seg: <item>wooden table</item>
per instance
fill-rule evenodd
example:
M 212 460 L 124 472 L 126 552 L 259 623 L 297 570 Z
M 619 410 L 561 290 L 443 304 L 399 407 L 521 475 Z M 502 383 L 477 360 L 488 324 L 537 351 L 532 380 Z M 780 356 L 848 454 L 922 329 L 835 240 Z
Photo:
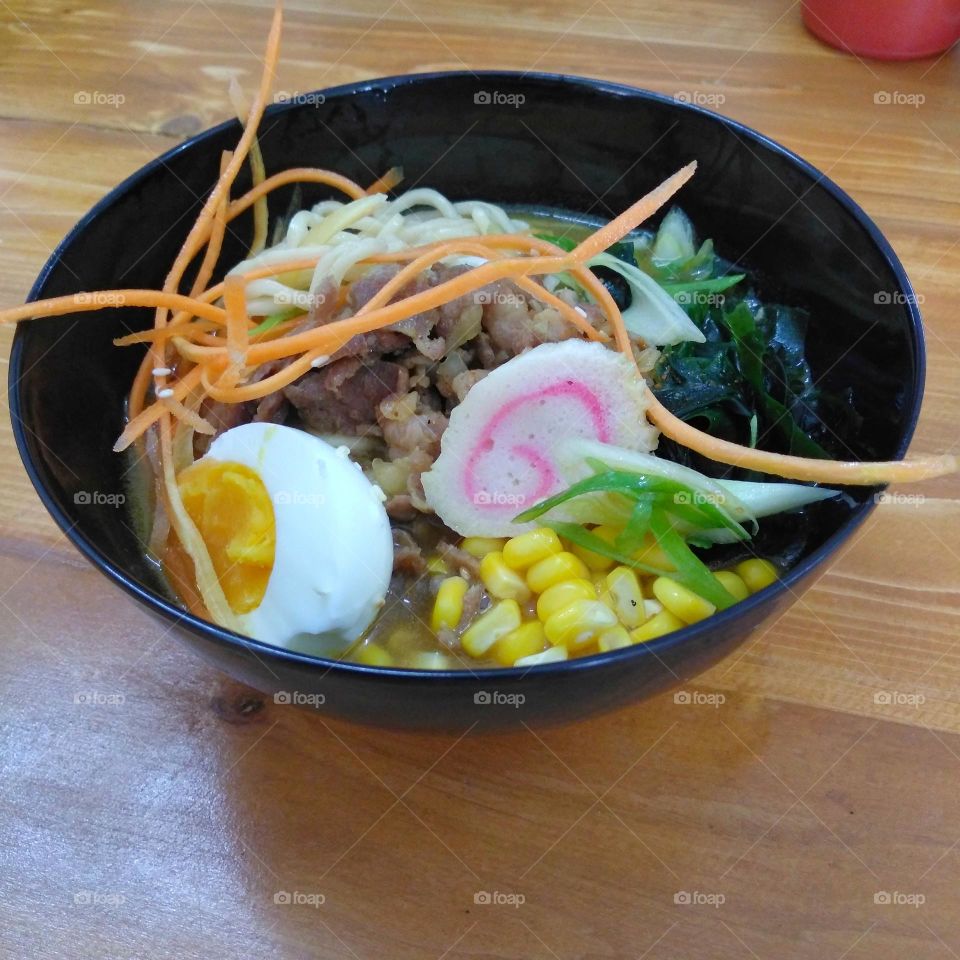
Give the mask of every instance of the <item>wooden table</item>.
M 31 489 L 3 423 L 0 518 L 0 956 L 14 958 L 454 958 L 946 958 L 959 956 L 960 785 L 960 480 L 946 479 L 924 486 L 922 503 L 890 496 L 811 591 L 774 626 L 690 687 L 709 702 L 678 704 L 670 694 L 608 717 L 548 732 L 465 739 L 363 730 L 260 699 L 196 660 L 88 566 L 56 530 Z M 929 352 L 928 394 L 914 449 L 956 452 L 960 349 L 958 206 L 960 199 L 960 68 L 955 55 L 910 64 L 863 63 L 819 45 L 800 25 L 798 4 L 772 0 L 522 4 L 496 0 L 461 6 L 449 0 L 355 0 L 350 4 L 291 0 L 278 90 L 302 91 L 376 75 L 469 66 L 549 70 L 591 75 L 700 99 L 796 149 L 852 193 L 890 237 L 924 300 Z M 52 247 L 82 213 L 118 181 L 178 140 L 230 115 L 226 82 L 254 83 L 269 13 L 260 2 L 7 3 L 0 3 L 0 302 L 19 303 Z

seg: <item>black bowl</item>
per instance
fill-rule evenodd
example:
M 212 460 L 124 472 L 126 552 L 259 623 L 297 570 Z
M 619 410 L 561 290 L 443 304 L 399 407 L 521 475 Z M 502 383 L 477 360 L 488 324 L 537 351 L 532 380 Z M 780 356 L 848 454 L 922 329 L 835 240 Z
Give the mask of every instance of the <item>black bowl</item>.
M 404 167 L 407 186 L 424 183 L 455 197 L 560 207 L 604 217 L 613 216 L 681 165 L 697 158 L 700 171 L 678 198 L 703 236 L 713 237 L 720 252 L 763 276 L 766 294 L 811 309 L 810 358 L 821 382 L 831 389 L 852 388 L 865 422 L 855 436 L 843 438 L 853 456 L 899 458 L 907 449 L 921 402 L 924 360 L 920 317 L 904 269 L 877 227 L 843 191 L 802 159 L 746 127 L 692 105 L 624 86 L 579 78 L 511 73 L 448 73 L 364 81 L 273 106 L 262 124 L 261 142 L 268 172 L 295 166 L 325 166 L 367 183 L 394 164 Z M 817 512 L 798 560 L 782 581 L 705 622 L 642 646 L 538 668 L 445 672 L 403 671 L 327 661 L 269 647 L 183 613 L 143 550 L 127 510 L 117 506 L 128 464 L 110 448 L 121 427 L 124 397 L 141 354 L 112 346 L 112 337 L 151 324 L 150 311 L 107 309 L 95 317 L 65 317 L 25 323 L 16 334 L 10 365 L 9 393 L 14 432 L 27 472 L 56 522 L 89 560 L 217 666 L 256 688 L 351 719 L 379 724 L 457 729 L 567 720 L 640 699 L 693 677 L 731 651 L 759 624 L 779 615 L 872 509 L 872 491 L 860 491 L 843 507 Z M 193 138 L 141 169 L 94 207 L 53 254 L 30 293 L 31 298 L 122 287 L 159 287 L 218 171 L 221 152 L 236 145 L 240 126 L 231 121 Z M 240 220 L 228 238 L 220 268 L 242 257 L 250 221 Z M 288 210 L 291 188 L 271 198 L 271 218 Z M 315 202 L 325 191 L 304 186 L 303 202 Z

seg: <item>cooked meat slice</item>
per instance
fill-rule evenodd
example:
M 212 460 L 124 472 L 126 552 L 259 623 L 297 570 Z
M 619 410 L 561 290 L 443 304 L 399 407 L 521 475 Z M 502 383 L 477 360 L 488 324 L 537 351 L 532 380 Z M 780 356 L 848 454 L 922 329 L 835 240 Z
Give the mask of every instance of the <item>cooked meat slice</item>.
M 414 453 L 425 453 L 431 461 L 439 455 L 440 439 L 448 423 L 447 418 L 441 413 L 423 408 L 418 394 L 411 393 L 398 399 L 389 399 L 381 403 L 377 411 L 377 420 L 381 428 L 391 459 L 407 457 Z
M 364 363 L 354 356 L 332 362 L 319 370 L 307 374 L 285 388 L 283 392 L 308 427 L 326 433 L 341 433 L 360 436 L 376 431 L 376 419 L 381 401 L 406 391 L 408 383 L 407 371 L 396 363 L 380 360 Z
M 425 572 L 426 566 L 421 549 L 411 534 L 401 528 L 393 528 L 394 557 L 393 564 L 394 573 L 409 576 L 419 576 Z
M 385 503 L 385 508 L 387 513 L 391 520 L 404 522 L 408 522 L 414 519 L 417 515 L 417 511 L 412 501 L 410 493 L 401 493 L 389 497 Z
M 480 561 L 462 549 L 446 541 L 441 540 L 437 545 L 437 552 L 444 561 L 461 575 L 470 579 L 478 580 L 480 575 Z
M 474 620 L 481 609 L 485 595 L 483 586 L 479 583 L 473 583 L 468 589 L 464 596 L 463 605 L 463 611 L 461 616 L 460 625 L 465 628 Z
M 530 297 L 509 281 L 499 281 L 486 288 L 483 311 L 483 328 L 489 335 L 493 346 L 513 356 L 542 343 L 564 340 L 578 335 L 576 329 L 561 317 L 558 311 L 547 307 Z
M 490 371 L 481 369 L 479 370 L 467 370 L 457 375 L 452 382 L 452 388 L 458 402 L 462 401 L 474 384 L 483 379 Z

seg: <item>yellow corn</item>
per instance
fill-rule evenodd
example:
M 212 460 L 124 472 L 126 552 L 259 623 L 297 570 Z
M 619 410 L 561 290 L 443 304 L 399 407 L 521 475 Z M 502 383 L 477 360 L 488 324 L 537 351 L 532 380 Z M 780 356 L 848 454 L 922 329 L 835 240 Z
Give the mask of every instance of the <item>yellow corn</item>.
M 633 554 L 633 558 L 638 561 L 667 571 L 675 571 L 676 567 L 653 537 L 648 535 L 644 544 L 640 549 Z
M 630 635 L 624 626 L 619 625 L 607 629 L 600 632 L 597 642 L 599 651 L 604 652 L 629 646 L 633 643 Z
M 526 667 L 553 662 L 564 661 L 568 659 L 568 654 L 566 648 L 562 647 L 552 647 L 542 652 L 520 658 L 512 665 L 516 667 Z
M 635 572 L 626 566 L 618 566 L 608 573 L 606 579 L 612 608 L 623 625 L 628 628 L 637 628 L 646 618 L 643 594 Z
M 592 600 L 597 598 L 597 591 L 589 581 L 584 579 L 572 579 L 557 583 L 544 590 L 537 600 L 536 609 L 538 618 L 542 621 L 546 621 L 552 614 L 565 607 L 575 600 L 580 599 Z
M 412 669 L 429 670 L 442 670 L 453 669 L 456 665 L 455 661 L 448 655 L 440 651 L 418 651 L 409 657 L 404 666 Z
M 518 571 L 525 570 L 534 564 L 553 554 L 562 552 L 563 548 L 559 538 L 555 532 L 548 528 L 537 528 L 507 540 L 503 548 L 503 558 L 507 565 Z
M 715 572 L 716 577 L 727 591 L 738 602 L 744 599 L 749 595 L 749 591 L 746 585 L 739 575 L 733 572 L 724 570 Z
M 471 657 L 480 658 L 486 655 L 499 639 L 519 627 L 521 623 L 521 615 L 518 603 L 514 600 L 506 599 L 496 604 L 477 618 L 461 637 L 461 646 Z
M 764 559 L 754 558 L 742 562 L 735 567 L 735 571 L 741 578 L 751 593 L 755 593 L 777 581 L 778 577 L 777 571 L 773 564 Z
M 504 562 L 503 554 L 498 550 L 485 554 L 480 564 L 480 576 L 489 594 L 498 599 L 510 599 L 522 602 L 530 598 L 530 591 L 523 577 Z
M 572 553 L 565 551 L 549 556 L 535 564 L 527 572 L 526 582 L 535 593 L 541 593 L 551 586 L 563 581 L 575 579 L 585 579 L 589 576 L 589 572 L 583 562 Z
M 493 657 L 500 664 L 504 666 L 512 666 L 517 660 L 540 652 L 546 645 L 546 641 L 543 626 L 539 621 L 530 621 L 523 624 L 518 628 L 503 636 L 497 641 L 493 649 Z
M 614 565 L 615 561 L 609 558 L 574 544 L 570 550 L 592 571 L 602 572 L 608 570 Z M 589 532 L 606 543 L 611 545 L 621 531 L 618 527 L 610 525 L 602 525 L 594 528 Z
M 368 643 L 358 649 L 352 659 L 356 662 L 365 665 L 379 667 L 385 667 L 394 665 L 394 659 L 388 651 L 378 645 Z
M 495 538 L 473 537 L 468 537 L 463 540 L 460 546 L 464 551 L 478 559 L 482 559 L 487 554 L 497 550 L 501 550 L 506 540 Z
M 566 607 L 552 614 L 544 624 L 545 635 L 552 645 L 563 645 L 571 652 L 587 647 L 596 640 L 598 634 L 603 630 L 617 625 L 617 617 L 610 608 L 597 600 L 575 600 Z
M 447 573 L 447 565 L 443 558 L 438 555 L 433 555 L 428 560 L 426 565 L 428 571 L 432 574 L 441 575 Z
M 664 610 L 652 617 L 644 624 L 630 632 L 630 636 L 633 643 L 640 643 L 647 642 L 682 628 L 686 624 L 668 610 Z
M 462 576 L 447 577 L 442 581 L 437 593 L 432 613 L 431 622 L 432 629 L 436 632 L 445 627 L 451 629 L 455 628 L 461 619 L 463 612 L 463 601 L 468 588 L 467 582 Z
M 655 597 L 669 611 L 685 623 L 690 624 L 700 621 L 713 614 L 716 609 L 714 605 L 671 578 L 665 577 L 659 577 L 654 580 L 652 588 Z

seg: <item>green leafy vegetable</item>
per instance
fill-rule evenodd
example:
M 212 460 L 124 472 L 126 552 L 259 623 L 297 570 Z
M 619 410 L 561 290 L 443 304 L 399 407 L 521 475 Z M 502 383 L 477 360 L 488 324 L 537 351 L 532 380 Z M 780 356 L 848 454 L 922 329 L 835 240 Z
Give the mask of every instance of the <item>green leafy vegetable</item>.
M 267 332 L 283 322 L 305 313 L 303 309 L 296 307 L 289 307 L 269 315 L 258 325 L 250 329 L 249 334 L 252 336 Z

